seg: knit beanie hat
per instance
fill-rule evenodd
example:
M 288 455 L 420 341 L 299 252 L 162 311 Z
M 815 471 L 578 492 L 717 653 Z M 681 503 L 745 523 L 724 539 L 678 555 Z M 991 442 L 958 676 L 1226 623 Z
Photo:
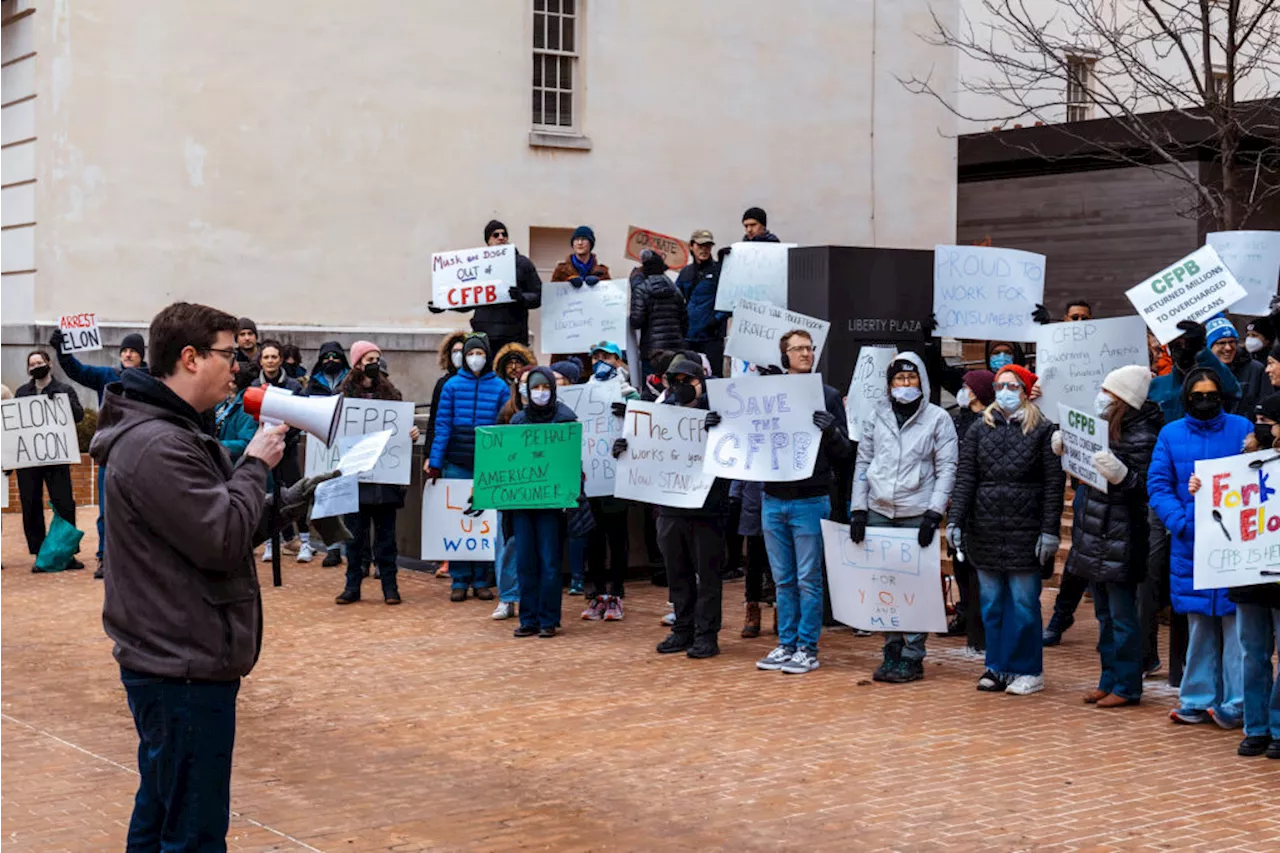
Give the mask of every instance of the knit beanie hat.
M 678 355 L 672 361 L 665 371 L 665 375 L 669 376 L 674 375 L 686 375 L 695 377 L 699 379 L 704 379 L 706 374 L 701 364 L 696 363 L 683 355 Z
M 1249 321 L 1246 327 L 1246 332 L 1253 332 L 1260 335 L 1269 341 L 1275 340 L 1275 330 L 1269 318 L 1265 317 L 1259 317 Z
M 761 226 L 767 227 L 767 214 L 761 207 L 749 207 L 744 213 L 742 219 L 744 221 L 752 219 L 760 223 Z
M 994 403 L 995 398 L 993 385 L 995 376 L 990 370 L 982 369 L 976 369 L 966 372 L 963 378 L 963 384 L 970 389 L 971 393 L 985 406 L 989 406 Z
M 1016 376 L 1022 384 L 1025 393 L 1029 394 L 1034 385 L 1038 381 L 1038 377 L 1033 373 L 1020 365 L 1012 364 L 1001 368 L 996 377 L 1006 372 L 1011 372 Z
M 579 225 L 572 233 L 570 243 L 578 239 L 583 238 L 588 240 L 593 251 L 597 240 L 596 239 L 593 231 L 589 226 L 583 225 Z
M 255 323 L 252 319 L 245 317 L 241 317 L 238 321 L 238 331 L 251 330 L 255 335 L 258 335 L 258 329 Z
M 119 348 L 122 350 L 127 348 L 137 351 L 141 358 L 145 360 L 146 352 L 145 339 L 140 333 L 130 333 L 123 338 Z
M 370 352 L 377 352 L 382 353 L 380 347 L 370 341 L 360 340 L 353 343 L 350 350 L 350 362 L 353 366 L 358 364 L 363 357 Z
M 917 365 L 912 361 L 908 359 L 896 358 L 891 363 L 887 369 L 887 381 L 892 384 L 894 377 L 899 373 L 919 373 Z
M 577 361 L 571 360 L 556 361 L 551 365 L 551 369 L 565 378 L 571 384 L 576 384 L 579 380 L 581 376 L 581 366 Z
M 1239 339 L 1238 332 L 1225 314 L 1219 313 L 1210 318 L 1205 325 L 1206 331 L 1206 345 L 1212 347 L 1217 341 L 1227 338 Z
M 501 229 L 505 231 L 510 236 L 509 229 L 499 220 L 493 219 L 488 222 L 484 229 L 484 239 L 487 244 L 494 231 Z
M 1113 394 L 1135 409 L 1139 409 L 1147 399 L 1151 378 L 1149 367 L 1137 365 L 1127 365 L 1111 371 L 1106 377 L 1101 385 L 1102 389 Z

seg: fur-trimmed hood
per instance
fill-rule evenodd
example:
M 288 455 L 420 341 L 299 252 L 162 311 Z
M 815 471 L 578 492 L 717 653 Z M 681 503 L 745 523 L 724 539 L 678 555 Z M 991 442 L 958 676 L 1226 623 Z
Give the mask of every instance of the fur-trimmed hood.
M 505 382 L 507 381 L 505 370 L 508 361 L 514 357 L 522 359 L 526 367 L 538 365 L 535 355 L 529 347 L 518 342 L 510 342 L 502 347 L 498 352 L 494 360 L 494 372 Z
M 463 343 L 470 334 L 469 330 L 457 330 L 448 334 L 443 340 L 439 349 L 437 363 L 440 370 L 449 375 L 457 371 L 453 366 L 450 357 L 451 349 L 455 344 Z

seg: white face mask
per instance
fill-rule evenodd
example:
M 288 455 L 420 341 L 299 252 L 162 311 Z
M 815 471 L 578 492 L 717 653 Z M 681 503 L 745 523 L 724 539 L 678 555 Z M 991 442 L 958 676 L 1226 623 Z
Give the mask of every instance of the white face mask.
M 965 385 L 956 395 L 956 400 L 959 407 L 964 408 L 968 408 L 971 404 L 973 399 L 969 389 Z
M 551 398 L 551 389 L 545 388 L 536 388 L 530 390 L 530 399 L 533 405 L 541 407 L 546 406 L 549 402 Z
M 479 353 L 465 356 L 466 365 L 472 373 L 479 374 L 484 367 L 487 360 L 486 355 Z
M 922 395 L 922 390 L 917 387 L 906 386 L 908 387 L 895 387 L 891 389 L 891 396 L 897 402 L 904 404 L 908 404 L 917 401 Z
M 458 350 L 451 352 L 451 363 L 455 369 L 460 369 L 463 361 L 463 354 L 461 350 Z
M 1245 339 L 1244 346 L 1248 353 L 1255 354 L 1261 351 L 1265 345 L 1263 341 L 1255 337 L 1250 336 Z
M 1114 400 L 1105 391 L 1099 391 L 1095 398 L 1095 413 L 1100 418 L 1106 420 L 1114 404 Z

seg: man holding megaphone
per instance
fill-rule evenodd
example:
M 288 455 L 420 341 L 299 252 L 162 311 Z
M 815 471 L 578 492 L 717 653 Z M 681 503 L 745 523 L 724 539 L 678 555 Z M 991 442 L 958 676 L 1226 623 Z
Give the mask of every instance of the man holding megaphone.
M 107 552 L 103 624 L 111 639 L 139 737 L 139 787 L 128 835 L 129 849 L 195 849 L 225 838 L 229 820 L 229 790 L 235 727 L 235 704 L 240 681 L 256 664 L 262 640 L 262 604 L 252 549 L 268 538 L 267 474 L 283 456 L 287 425 L 261 426 L 235 466 L 212 432 L 212 410 L 235 385 L 237 318 L 208 306 L 177 302 L 157 314 L 150 326 L 152 360 L 149 371 L 131 370 L 107 388 L 90 454 L 105 469 L 106 523 L 111 538 Z M 335 473 L 300 481 L 283 492 L 275 517 L 280 525 L 305 518 L 317 484 Z

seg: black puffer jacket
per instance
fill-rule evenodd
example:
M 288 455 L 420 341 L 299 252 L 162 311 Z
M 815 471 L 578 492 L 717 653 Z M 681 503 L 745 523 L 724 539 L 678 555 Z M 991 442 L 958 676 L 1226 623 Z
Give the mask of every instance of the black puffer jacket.
M 963 534 L 962 549 L 971 565 L 993 572 L 1040 572 L 1035 547 L 1040 533 L 1059 536 L 1064 497 L 1065 475 L 1059 458 L 1053 453 L 1051 442 L 1053 427 L 1046 419 L 1027 435 L 1020 420 L 1010 420 L 996 409 L 993 426 L 980 421 L 970 427 L 961 446 L 956 483 L 953 491 L 950 524 L 958 524 Z
M 1242 346 L 1229 367 L 1241 386 L 1241 398 L 1229 412 L 1245 417 L 1252 421 L 1255 415 L 1256 406 L 1264 399 L 1272 394 L 1274 390 L 1265 372 L 1265 366 L 1255 361 Z
M 529 334 L 528 325 L 528 312 L 540 307 L 542 299 L 542 281 L 535 267 L 529 258 L 516 252 L 516 279 L 520 297 L 519 301 L 475 307 L 471 324 L 474 331 L 486 333 L 496 347 L 513 340 L 527 343 Z
M 688 316 L 686 303 L 678 288 L 663 274 L 650 274 L 632 286 L 630 320 L 632 329 L 640 332 L 640 350 L 644 358 L 649 359 L 654 351 L 684 349 L 688 324 Z
M 1110 450 L 1129 469 L 1125 479 L 1103 493 L 1084 483 L 1078 485 L 1075 498 L 1071 551 L 1064 570 L 1092 582 L 1119 583 L 1137 583 L 1145 578 L 1149 537 L 1147 506 L 1146 477 L 1158 435 L 1164 423 L 1163 415 L 1158 405 L 1148 400 L 1139 410 L 1129 409 L 1122 423 L 1121 437 Z

